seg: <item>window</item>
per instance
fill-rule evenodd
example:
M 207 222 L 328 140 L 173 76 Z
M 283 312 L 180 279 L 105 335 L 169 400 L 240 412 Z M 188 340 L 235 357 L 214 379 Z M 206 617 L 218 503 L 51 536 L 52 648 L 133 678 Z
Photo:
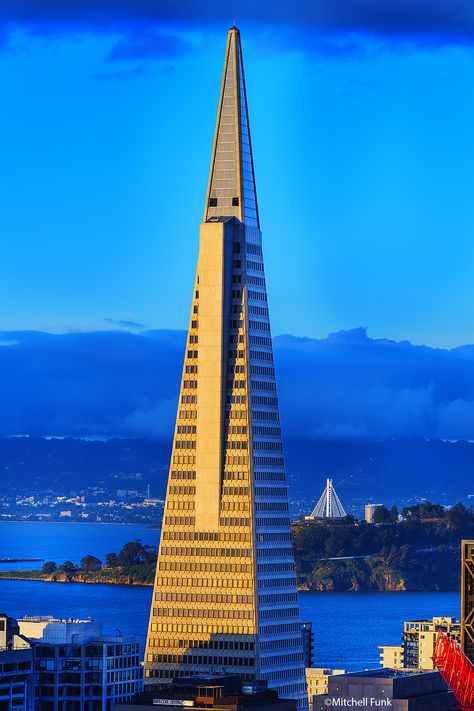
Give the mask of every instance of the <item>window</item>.
M 239 206 L 239 197 L 233 197 L 232 200 L 232 206 Z
M 209 198 L 209 207 L 217 207 L 217 198 L 213 197 L 215 198 L 210 197 L 212 198 Z

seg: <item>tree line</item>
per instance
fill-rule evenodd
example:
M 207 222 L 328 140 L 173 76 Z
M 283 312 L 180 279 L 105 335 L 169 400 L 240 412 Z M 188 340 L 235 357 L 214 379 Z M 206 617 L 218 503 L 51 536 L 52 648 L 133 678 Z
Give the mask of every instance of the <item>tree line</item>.
M 102 571 L 110 571 L 118 574 L 129 575 L 138 571 L 142 573 L 150 571 L 153 576 L 157 558 L 157 550 L 156 546 L 143 545 L 141 541 L 137 540 L 126 543 L 118 553 L 114 552 L 106 553 L 104 563 L 96 555 L 88 554 L 83 557 L 78 566 L 68 559 L 58 566 L 55 561 L 48 561 L 42 566 L 41 571 L 44 575 L 53 576 L 57 575 L 72 579 L 79 574 L 96 574 Z

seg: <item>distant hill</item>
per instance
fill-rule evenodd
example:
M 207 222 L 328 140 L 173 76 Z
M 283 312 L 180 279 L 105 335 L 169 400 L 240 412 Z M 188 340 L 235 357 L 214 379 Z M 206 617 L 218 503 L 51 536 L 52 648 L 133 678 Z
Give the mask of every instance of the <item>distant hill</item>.
M 414 440 L 393 440 L 385 442 L 354 442 L 287 440 L 285 451 L 291 498 L 298 503 L 298 510 L 310 512 L 311 507 L 322 492 L 326 477 L 333 478 L 337 492 L 348 512 L 361 515 L 363 505 L 369 501 L 391 505 L 404 506 L 424 498 L 447 505 L 462 501 L 467 505 L 474 504 L 474 498 L 468 499 L 469 494 L 474 495 L 474 443 L 461 441 L 457 442 Z
M 112 439 L 105 441 L 93 441 L 71 438 L 13 437 L 0 439 L 0 465 L 2 473 L 2 493 L 17 492 L 24 495 L 50 491 L 57 495 L 67 495 L 91 487 L 98 487 L 114 494 L 118 488 L 127 488 L 145 491 L 149 482 L 153 493 L 157 496 L 165 492 L 170 445 L 151 440 L 139 439 Z
M 467 442 L 454 442 L 411 440 L 396 440 L 385 442 L 310 441 L 287 439 L 284 444 L 293 514 L 309 512 L 322 491 L 327 475 L 332 477 L 339 495 L 347 511 L 361 515 L 363 504 L 370 501 L 403 506 L 423 498 L 448 505 L 460 500 L 469 504 L 468 494 L 474 494 L 474 444 Z M 111 439 L 107 441 L 92 441 L 71 438 L 49 439 L 38 437 L 0 438 L 0 458 L 2 474 L 2 492 L 29 494 L 50 490 L 56 494 L 68 494 L 94 485 L 114 494 L 118 488 L 136 488 L 143 492 L 150 483 L 152 496 L 162 497 L 165 492 L 171 443 L 144 439 Z

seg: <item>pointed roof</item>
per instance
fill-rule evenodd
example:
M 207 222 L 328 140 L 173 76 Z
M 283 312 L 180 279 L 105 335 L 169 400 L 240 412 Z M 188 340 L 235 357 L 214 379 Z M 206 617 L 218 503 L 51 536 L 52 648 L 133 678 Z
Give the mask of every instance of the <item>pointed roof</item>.
M 248 114 L 240 35 L 239 29 L 232 27 L 228 33 L 220 97 L 217 118 L 204 216 L 204 222 L 214 217 L 233 216 L 250 226 L 259 227 L 259 221 Z
M 327 478 L 326 486 L 311 515 L 312 518 L 342 518 L 346 516 L 346 512 L 334 488 L 333 483 L 331 478 Z

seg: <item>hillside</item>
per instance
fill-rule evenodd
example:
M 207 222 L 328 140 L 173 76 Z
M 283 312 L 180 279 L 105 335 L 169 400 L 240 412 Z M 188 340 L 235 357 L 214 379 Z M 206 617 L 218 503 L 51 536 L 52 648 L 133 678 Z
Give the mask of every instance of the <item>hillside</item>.
M 385 442 L 310 441 L 285 439 L 285 448 L 292 516 L 309 513 L 324 487 L 326 476 L 332 476 L 339 495 L 348 512 L 361 515 L 364 503 L 369 500 L 404 506 L 424 498 L 451 504 L 459 500 L 469 504 L 470 483 L 474 469 L 474 444 L 467 442 L 453 442 L 414 440 L 396 440 Z M 112 495 L 127 482 L 144 492 L 149 483 L 152 496 L 164 497 L 171 443 L 144 439 L 113 439 L 102 441 L 68 438 L 15 437 L 0 439 L 0 458 L 2 473 L 2 495 L 28 495 L 50 491 L 61 496 L 98 486 Z

